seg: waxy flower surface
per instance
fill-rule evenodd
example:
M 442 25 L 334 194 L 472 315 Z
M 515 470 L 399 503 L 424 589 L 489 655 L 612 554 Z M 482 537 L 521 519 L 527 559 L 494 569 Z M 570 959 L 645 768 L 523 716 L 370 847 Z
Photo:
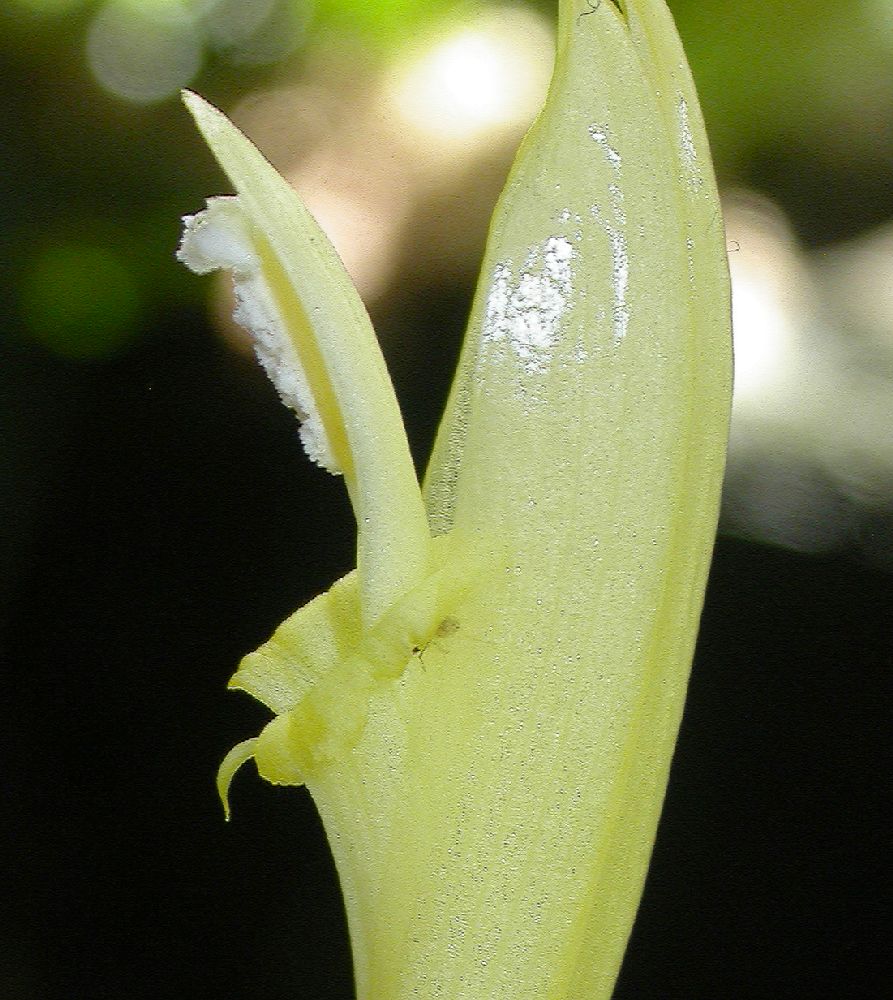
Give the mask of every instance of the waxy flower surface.
M 219 780 L 224 799 L 235 769 L 252 757 L 262 777 L 281 784 L 307 784 L 323 819 L 344 891 L 359 1000 L 556 1000 L 609 998 L 644 880 L 680 719 L 715 528 L 726 441 L 731 374 L 729 302 L 723 228 L 699 106 L 675 29 L 662 0 L 561 0 L 555 73 L 545 107 L 522 145 L 493 221 L 469 330 L 423 488 L 416 481 L 394 393 L 366 313 L 334 250 L 291 188 L 221 113 L 192 94 L 185 100 L 236 192 L 187 219 L 179 257 L 196 271 L 232 270 L 240 320 L 252 332 L 258 357 L 300 424 L 309 457 L 344 477 L 359 527 L 357 569 L 284 622 L 268 642 L 244 659 L 231 683 L 265 703 L 274 715 L 259 735 L 237 746 L 224 761 Z

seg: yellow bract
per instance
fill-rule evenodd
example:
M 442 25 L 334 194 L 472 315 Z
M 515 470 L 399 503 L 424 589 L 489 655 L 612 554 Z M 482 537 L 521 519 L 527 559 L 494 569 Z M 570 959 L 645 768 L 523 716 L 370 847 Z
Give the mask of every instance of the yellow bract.
M 343 469 L 358 520 L 358 569 L 284 623 L 268 643 L 245 659 L 232 683 L 253 693 L 276 714 L 258 738 L 236 747 L 221 767 L 222 795 L 236 767 L 252 756 L 270 781 L 308 784 L 328 831 L 346 902 L 359 1000 L 408 1000 L 417 996 L 469 1000 L 598 1000 L 610 997 L 647 868 L 682 707 L 715 528 L 725 449 L 731 380 L 729 297 L 721 215 L 697 99 L 673 23 L 662 0 L 561 1 L 555 73 L 546 106 L 521 148 L 493 221 L 480 283 L 458 372 L 428 471 L 424 513 L 393 396 L 368 320 L 334 253 L 289 187 L 224 117 L 194 96 L 187 99 L 200 127 L 237 191 L 250 253 L 225 252 L 211 239 L 220 264 L 259 281 L 291 348 L 275 353 L 276 363 L 299 367 L 298 413 L 316 412 L 335 465 Z

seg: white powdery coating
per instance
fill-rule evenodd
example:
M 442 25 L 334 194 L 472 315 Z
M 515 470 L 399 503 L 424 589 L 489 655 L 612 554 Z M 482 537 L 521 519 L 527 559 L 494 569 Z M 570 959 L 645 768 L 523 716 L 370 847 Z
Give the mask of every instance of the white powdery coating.
M 627 300 L 629 281 L 629 249 L 625 231 L 627 221 L 623 203 L 623 191 L 617 183 L 610 183 L 608 188 L 611 199 L 613 221 L 606 220 L 598 206 L 592 205 L 590 211 L 592 216 L 602 227 L 610 241 L 612 257 L 612 287 L 614 302 L 612 313 L 614 342 L 619 344 L 625 337 L 628 329 L 630 312 Z M 588 133 L 601 149 L 615 176 L 619 177 L 622 165 L 621 156 L 611 144 L 607 127 L 592 124 L 588 128 Z
M 528 373 L 544 372 L 552 358 L 553 349 L 559 335 L 561 321 L 568 308 L 572 291 L 572 261 L 577 253 L 566 237 L 549 237 L 542 248 L 532 247 L 525 261 L 525 268 L 516 279 L 510 263 L 501 263 L 496 266 L 487 300 L 483 331 L 484 342 L 508 345 L 522 362 Z
M 609 189 L 617 227 L 606 226 L 612 249 L 612 287 L 614 295 L 613 322 L 615 343 L 619 343 L 626 335 L 628 327 L 630 311 L 627 301 L 627 295 L 629 283 L 629 255 L 628 244 L 625 232 L 627 219 L 623 203 L 623 192 L 617 184 L 610 184 Z
M 589 135 L 602 149 L 608 162 L 615 170 L 620 168 L 622 162 L 620 154 L 617 151 L 610 143 L 607 128 L 593 124 L 588 127 Z
M 629 280 L 629 264 L 628 247 L 625 235 L 621 230 L 609 228 L 608 233 L 612 250 L 612 286 L 614 294 L 613 321 L 614 337 L 615 343 L 622 341 L 626 335 L 629 322 L 630 311 L 627 302 L 627 295 Z
M 594 204 L 590 208 L 590 213 L 606 234 L 610 243 L 612 259 L 612 270 L 611 283 L 614 300 L 612 310 L 613 338 L 616 345 L 626 337 L 630 318 L 630 311 L 627 299 L 629 284 L 629 252 L 625 229 L 627 220 L 623 205 L 622 191 L 613 183 L 610 188 L 613 223 L 605 218 L 599 206 Z
M 689 119 L 688 106 L 684 97 L 680 95 L 678 109 L 680 144 L 682 164 L 690 187 L 695 191 L 703 182 L 697 160 L 697 154 L 691 131 Z
M 251 233 L 251 226 L 236 196 L 208 198 L 206 209 L 192 216 L 185 216 L 183 233 L 176 257 L 198 275 L 226 268 L 232 272 L 236 304 L 233 317 L 252 337 L 256 356 L 286 406 L 293 410 L 301 421 L 300 438 L 310 459 L 334 474 L 340 473 L 299 358 L 262 270 Z

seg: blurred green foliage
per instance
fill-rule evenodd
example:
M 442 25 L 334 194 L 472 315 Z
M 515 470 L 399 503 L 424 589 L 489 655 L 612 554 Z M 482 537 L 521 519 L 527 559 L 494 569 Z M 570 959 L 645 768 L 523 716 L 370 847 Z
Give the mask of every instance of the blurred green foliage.
M 331 30 L 351 31 L 363 34 L 379 42 L 397 44 L 411 32 L 417 30 L 420 25 L 443 14 L 455 11 L 457 7 L 470 7 L 468 0 L 462 0 L 458 4 L 452 0 L 378 0 L 374 3 L 350 3 L 345 0 L 317 0 L 317 23 Z
M 0 7 L 0 124 L 5 165 L 0 175 L 0 276 L 9 302 L 0 349 L 0 421 L 17 432 L 7 435 L 4 492 L 8 509 L 6 551 L 21 549 L 33 506 L 15 506 L 27 479 L 49 475 L 59 423 L 67 424 L 64 399 L 76 398 L 79 380 L 88 380 L 178 317 L 205 309 L 207 285 L 192 281 L 174 259 L 182 214 L 199 209 L 207 195 L 222 191 L 220 173 L 203 148 L 175 94 L 161 100 L 127 101 L 101 85 L 90 63 L 98 20 L 112 3 L 179 28 L 200 48 L 199 68 L 184 81 L 224 108 L 262 89 L 293 86 L 334 52 L 347 53 L 338 82 L 342 107 L 363 107 L 370 65 L 386 62 L 403 43 L 417 40 L 433 19 L 472 16 L 486 6 L 481 0 L 188 0 L 15 0 Z M 817 5 L 807 0 L 769 0 L 737 5 L 725 0 L 670 0 L 700 91 L 721 184 L 753 187 L 779 202 L 808 246 L 823 246 L 890 218 L 893 201 L 893 13 L 892 0 L 856 0 L 845 5 Z M 430 243 L 445 238 L 426 229 L 453 211 L 420 217 L 412 229 L 416 239 Z M 524 5 L 552 18 L 553 0 L 532 1 Z M 279 59 L 270 57 L 269 33 L 285 38 Z M 390 293 L 405 304 L 411 293 L 408 279 Z M 455 288 L 442 291 L 460 304 L 470 289 Z M 452 198 L 459 204 L 463 174 L 458 173 Z M 351 60 L 358 50 L 366 61 L 361 73 Z M 28 420 L 15 412 L 28 398 Z
M 139 319 L 140 303 L 136 280 L 126 262 L 110 248 L 85 242 L 51 244 L 33 260 L 23 276 L 20 301 L 22 318 L 27 330 L 38 342 L 63 356 L 78 358 L 96 357 L 114 353 L 133 336 Z
M 93 25 L 106 5 L 65 0 L 16 0 L 1 12 L 4 99 L 0 113 L 6 148 L 2 224 L 6 287 L 19 304 L 20 334 L 33 335 L 49 349 L 93 359 L 135 337 L 135 327 L 150 328 L 153 316 L 204 294 L 196 285 L 177 279 L 171 257 L 177 237 L 177 219 L 219 183 L 214 167 L 201 152 L 175 96 L 156 103 L 133 104 L 102 89 L 88 68 L 87 48 Z M 731 4 L 724 0 L 675 0 L 671 3 L 698 82 L 721 180 L 759 187 L 787 207 L 801 233 L 814 242 L 825 243 L 883 218 L 889 213 L 893 138 L 893 5 L 886 0 L 863 0 L 845 5 L 817 5 L 807 0 L 767 0 L 758 4 Z M 302 27 L 297 48 L 271 63 L 245 61 L 224 38 L 251 35 L 244 13 L 221 34 L 214 12 L 233 18 L 234 5 L 167 0 L 123 0 L 135 10 L 193 17 L 188 30 L 205 38 L 200 72 L 188 83 L 224 106 L 265 84 L 296 79 L 322 43 L 344 33 L 383 55 L 418 32 L 422 22 L 461 11 L 469 15 L 483 5 L 464 0 L 287 1 Z M 60 266 L 52 282 L 47 282 L 47 258 L 22 265 L 22 246 L 41 256 L 57 241 L 60 254 L 71 253 L 70 233 L 100 224 L 117 231 L 129 261 L 111 264 L 119 249 L 106 246 L 108 268 L 97 270 L 92 292 L 84 281 L 88 267 Z M 121 289 L 98 288 L 114 279 L 108 269 L 118 267 Z M 534 4 L 549 17 L 553 4 Z M 141 278 L 124 275 L 136 263 Z M 101 311 L 107 318 L 88 322 L 87 317 Z M 86 342 L 75 346 L 78 329 Z

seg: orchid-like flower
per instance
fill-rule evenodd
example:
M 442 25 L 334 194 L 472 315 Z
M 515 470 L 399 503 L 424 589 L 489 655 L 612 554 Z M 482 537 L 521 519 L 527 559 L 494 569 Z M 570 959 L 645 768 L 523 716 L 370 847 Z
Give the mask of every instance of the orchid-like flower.
M 682 709 L 716 523 L 730 397 L 730 318 L 723 229 L 702 118 L 681 46 L 663 0 L 561 0 L 556 66 L 547 104 L 523 144 L 496 212 L 465 346 L 423 487 L 417 484 L 396 399 L 367 315 L 333 248 L 292 189 L 222 114 L 191 93 L 185 102 L 236 192 L 187 219 L 179 257 L 195 271 L 232 270 L 240 320 L 252 333 L 259 360 L 298 419 L 308 456 L 344 480 L 358 521 L 357 569 L 286 620 L 267 643 L 244 659 L 231 683 L 268 705 L 274 716 L 259 735 L 230 751 L 218 776 L 224 803 L 234 771 L 250 758 L 270 782 L 308 786 L 327 830 L 344 893 L 360 1000 L 597 1000 L 610 996 L 643 885 Z

